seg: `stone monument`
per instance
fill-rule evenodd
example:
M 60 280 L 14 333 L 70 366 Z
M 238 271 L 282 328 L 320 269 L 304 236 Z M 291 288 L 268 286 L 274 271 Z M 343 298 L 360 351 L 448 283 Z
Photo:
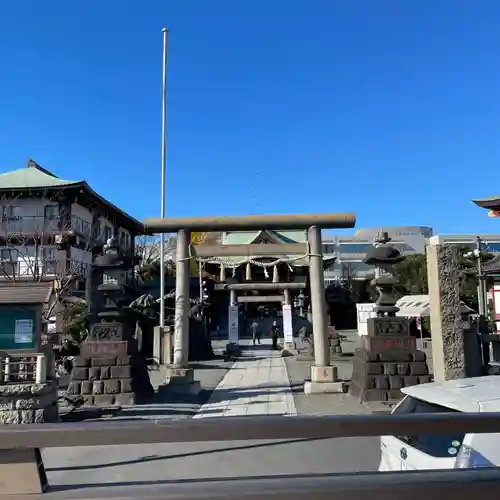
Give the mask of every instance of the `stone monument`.
M 425 352 L 416 350 L 416 338 L 410 335 L 410 324 L 407 318 L 395 316 L 399 309 L 396 305 L 397 300 L 393 293 L 394 286 L 398 283 L 393 274 L 393 266 L 405 259 L 398 250 L 388 244 L 390 240 L 387 233 L 382 233 L 365 260 L 366 264 L 376 266 L 375 278 L 371 281 L 379 295 L 376 301 L 375 311 L 378 317 L 367 319 L 367 335 L 362 336 L 362 347 L 355 350 L 353 361 L 353 374 L 349 393 L 364 402 L 398 401 L 401 397 L 401 388 L 430 381 Z
M 440 236 L 434 236 L 429 239 L 427 250 L 427 266 L 430 312 L 433 367 L 435 381 L 440 381 L 483 375 L 483 369 L 480 348 L 483 340 L 487 340 L 488 336 L 478 336 L 475 331 L 471 331 L 466 325 L 467 315 L 463 316 L 462 311 L 463 304 L 460 299 L 460 284 L 463 274 L 460 268 L 460 252 L 456 245 L 444 244 Z M 485 264 L 486 270 L 494 271 L 495 263 L 489 266 Z
M 71 375 L 71 381 L 68 392 L 71 395 L 82 395 L 85 406 L 100 406 L 129 405 L 146 401 L 153 396 L 154 391 L 150 383 L 146 360 L 138 347 L 138 340 L 135 335 L 138 313 L 129 307 L 130 299 L 127 295 L 127 273 L 134 265 L 136 258 L 122 254 L 114 238 L 110 238 L 104 248 L 104 253 L 95 260 L 90 271 L 87 302 L 89 306 L 89 335 L 82 345 L 80 356 L 76 357 Z

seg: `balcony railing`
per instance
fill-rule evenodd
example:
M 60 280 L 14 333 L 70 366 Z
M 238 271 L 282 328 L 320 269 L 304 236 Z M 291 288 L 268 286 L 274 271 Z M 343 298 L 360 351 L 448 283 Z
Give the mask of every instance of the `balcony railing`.
M 3 217 L 0 221 L 0 236 L 4 235 L 31 235 L 56 234 L 61 231 L 71 231 L 79 235 L 90 238 L 91 236 L 97 239 L 99 235 L 93 234 L 91 223 L 76 216 L 72 215 L 69 221 L 61 224 L 61 220 L 59 216 L 51 218 L 40 216 Z
M 57 260 L 46 260 L 42 258 L 39 259 L 39 264 L 37 267 L 34 258 L 32 260 L 28 259 L 21 259 L 17 261 L 13 261 L 9 259 L 0 260 L 0 276 L 5 276 L 13 278 L 26 277 L 53 276 L 57 274 Z
M 46 382 L 46 358 L 43 353 L 27 354 L 14 354 L 10 353 L 5 355 L 0 354 L 0 385 L 27 383 L 36 383 L 38 384 Z
M 62 266 L 58 268 L 58 261 L 54 260 L 46 260 L 41 257 L 38 267 L 35 264 L 34 260 L 22 259 L 18 261 L 4 260 L 0 260 L 0 279 L 5 278 L 15 279 L 20 278 L 31 278 L 35 279 L 46 276 L 57 276 Z M 90 267 L 89 263 L 67 258 L 65 269 L 66 275 L 86 276 Z
M 153 443 L 175 443 L 283 439 L 320 439 L 388 435 L 500 433 L 500 413 L 456 414 L 437 414 L 367 416 L 363 415 L 303 417 L 276 417 L 272 416 L 230 417 L 183 420 L 164 420 L 136 423 L 100 423 L 54 424 L 0 427 L 0 473 L 1 483 L 0 498 L 15 494 L 40 493 L 46 485 L 46 478 L 39 449 L 48 447 L 105 446 Z M 389 498 L 409 500 L 439 500 L 444 497 L 456 500 L 496 497 L 500 488 L 500 468 L 389 472 L 357 472 L 349 474 L 295 475 L 277 477 L 202 479 L 161 482 L 123 483 L 118 486 L 100 485 L 72 487 L 66 493 L 59 488 L 53 492 L 48 488 L 43 498 L 72 498 L 71 493 L 77 490 L 82 499 L 119 498 L 123 500 L 173 498 L 178 500 L 207 499 L 229 500 L 288 499 L 321 500 L 385 500 Z M 22 468 L 22 479 L 17 471 L 20 461 L 30 462 L 38 466 Z
M 89 238 L 91 237 L 96 238 L 96 236 L 92 230 L 92 225 L 91 223 L 80 218 L 76 216 L 71 216 L 71 221 L 68 227 L 63 228 L 66 230 L 72 230 L 76 234 Z
M 19 217 L 4 217 L 0 219 L 0 236 L 4 237 L 19 235 L 33 236 L 47 234 L 52 234 L 59 231 L 59 217 L 55 218 L 48 218 L 41 216 L 23 216 Z
M 86 262 L 79 261 L 70 259 L 68 259 L 66 271 L 68 275 L 69 274 L 81 276 L 86 276 L 90 268 L 90 264 Z

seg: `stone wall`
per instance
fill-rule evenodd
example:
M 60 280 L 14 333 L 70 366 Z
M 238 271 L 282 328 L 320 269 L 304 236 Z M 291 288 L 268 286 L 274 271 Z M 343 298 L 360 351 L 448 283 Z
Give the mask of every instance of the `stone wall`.
M 0 385 L 0 424 L 25 424 L 51 422 L 58 422 L 57 393 L 57 385 L 53 382 L 39 384 L 25 383 Z
M 68 390 L 68 394 L 82 396 L 85 406 L 93 406 L 130 405 L 135 404 L 135 397 L 133 383 L 132 355 L 124 355 L 113 357 L 98 357 L 80 356 L 75 358 L 74 367 L 71 376 L 71 381 Z

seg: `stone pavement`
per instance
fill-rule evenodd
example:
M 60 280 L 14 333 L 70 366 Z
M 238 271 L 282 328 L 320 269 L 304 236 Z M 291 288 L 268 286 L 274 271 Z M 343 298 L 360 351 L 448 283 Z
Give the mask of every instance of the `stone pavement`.
M 280 351 L 275 351 L 270 348 L 271 342 L 267 339 L 263 339 L 262 344 L 254 347 L 244 345 L 243 358 L 248 358 L 236 362 L 213 392 L 208 402 L 202 406 L 198 413 L 193 418 L 252 415 L 297 415 L 284 358 L 280 356 Z

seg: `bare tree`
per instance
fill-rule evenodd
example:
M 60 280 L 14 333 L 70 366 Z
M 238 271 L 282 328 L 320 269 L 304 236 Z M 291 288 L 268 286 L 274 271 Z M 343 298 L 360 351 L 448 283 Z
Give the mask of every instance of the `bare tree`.
M 144 282 L 149 281 L 160 275 L 160 256 L 161 242 L 160 238 L 153 236 L 142 236 L 137 238 L 135 243 L 136 255 L 140 257 L 141 261 L 136 270 L 136 275 L 139 281 Z M 175 263 L 176 237 L 172 235 L 168 235 L 165 239 L 164 253 L 165 257 L 165 267 L 168 274 L 175 274 Z
M 21 285 L 29 286 L 30 282 L 54 281 L 55 294 L 44 314 L 45 319 L 50 319 L 60 303 L 60 299 L 71 294 L 77 279 L 84 278 L 91 263 L 69 258 L 64 247 L 67 235 L 73 235 L 70 214 L 61 212 L 57 198 L 59 193 L 48 193 L 43 199 L 45 203 L 37 203 L 40 198 L 28 199 L 19 196 L 2 197 L 1 201 L 2 209 L 0 223 L 0 280 L 13 285 Z M 32 203 L 34 215 L 28 215 L 24 213 Z

